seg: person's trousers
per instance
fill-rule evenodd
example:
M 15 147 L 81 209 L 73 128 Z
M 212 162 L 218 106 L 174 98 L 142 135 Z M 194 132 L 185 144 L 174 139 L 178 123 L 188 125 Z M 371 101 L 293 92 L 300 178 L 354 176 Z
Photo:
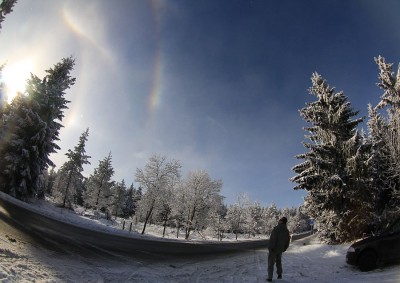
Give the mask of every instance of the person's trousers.
M 282 253 L 278 253 L 271 251 L 269 251 L 268 258 L 268 279 L 272 279 L 273 277 L 274 266 L 276 262 L 277 273 L 279 275 L 277 276 L 282 275 Z

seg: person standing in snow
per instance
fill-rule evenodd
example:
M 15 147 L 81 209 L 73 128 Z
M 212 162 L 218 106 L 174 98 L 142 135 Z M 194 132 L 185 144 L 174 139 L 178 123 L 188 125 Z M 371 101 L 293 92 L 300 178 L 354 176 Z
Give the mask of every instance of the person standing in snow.
M 273 230 L 270 237 L 268 247 L 269 251 L 268 258 L 268 276 L 267 281 L 272 282 L 273 273 L 275 262 L 277 269 L 278 279 L 282 279 L 282 253 L 286 251 L 289 246 L 290 240 L 290 235 L 286 225 L 287 223 L 287 217 L 282 217 L 278 222 L 278 224 Z

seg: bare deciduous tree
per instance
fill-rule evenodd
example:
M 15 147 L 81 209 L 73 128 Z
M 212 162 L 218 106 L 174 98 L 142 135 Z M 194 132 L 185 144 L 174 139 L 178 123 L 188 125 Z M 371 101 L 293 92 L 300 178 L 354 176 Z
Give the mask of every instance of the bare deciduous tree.
M 181 188 L 179 198 L 183 202 L 179 204 L 184 208 L 182 210 L 185 216 L 185 239 L 189 238 L 190 233 L 199 221 L 201 215 L 204 222 L 213 208 L 217 203 L 221 203 L 220 192 L 222 185 L 222 180 L 212 180 L 207 172 L 200 170 L 202 171 L 194 171 L 189 173 Z
M 139 209 L 145 214 L 144 226 L 142 232 L 143 235 L 144 233 L 148 222 L 155 208 L 160 206 L 164 193 L 175 184 L 180 177 L 181 162 L 174 160 L 168 161 L 166 156 L 153 155 L 149 160 L 144 169 L 136 169 L 135 179 L 145 191 L 139 203 Z

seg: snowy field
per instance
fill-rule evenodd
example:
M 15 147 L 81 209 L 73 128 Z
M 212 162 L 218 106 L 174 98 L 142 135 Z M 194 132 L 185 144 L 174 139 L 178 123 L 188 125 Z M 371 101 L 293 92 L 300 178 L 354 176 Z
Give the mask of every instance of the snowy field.
M 5 221 L 0 219 L 0 282 L 266 282 L 268 249 L 252 250 L 227 254 L 171 257 L 154 254 L 134 255 L 129 256 L 53 243 L 34 239 L 16 229 Z M 365 283 L 386 282 L 400 282 L 400 264 L 385 266 L 370 272 L 363 273 L 345 263 L 345 256 L 348 245 L 338 245 L 332 246 L 321 243 L 312 236 L 304 239 L 292 242 L 290 247 L 283 257 L 284 275 L 283 280 L 274 279 L 275 282 L 361 282 Z

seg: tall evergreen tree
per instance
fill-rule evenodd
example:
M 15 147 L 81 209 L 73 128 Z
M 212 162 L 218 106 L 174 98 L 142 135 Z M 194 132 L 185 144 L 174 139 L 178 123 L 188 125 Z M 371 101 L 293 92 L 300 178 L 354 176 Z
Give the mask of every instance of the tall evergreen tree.
M 102 160 L 99 161 L 98 167 L 94 169 L 94 173 L 89 177 L 87 182 L 86 189 L 83 199 L 86 207 L 89 207 L 104 211 L 106 211 L 110 204 L 111 189 L 115 182 L 111 180 L 114 173 L 114 170 L 112 166 L 112 156 L 110 151 L 109 155 Z
M 61 167 L 59 171 L 58 178 L 53 194 L 58 200 L 61 204 L 62 207 L 71 206 L 72 203 L 76 203 L 77 196 L 81 193 L 84 176 L 82 175 L 83 169 L 83 165 L 90 164 L 89 160 L 90 156 L 86 155 L 85 145 L 87 141 L 89 133 L 89 129 L 85 129 L 87 130 L 81 134 L 78 144 L 75 147 L 73 151 L 70 148 L 66 154 L 68 159 Z
M 355 128 L 362 122 L 361 118 L 354 119 L 358 112 L 354 111 L 343 92 L 336 93 L 319 74 L 314 73 L 311 79 L 312 85 L 309 92 L 317 98 L 316 102 L 307 103 L 306 107 L 300 110 L 301 116 L 312 126 L 304 128 L 311 134 L 306 136 L 311 142 L 303 144 L 309 152 L 295 156 L 305 161 L 292 168 L 297 175 L 290 180 L 299 184 L 294 188 L 308 191 L 305 206 L 309 215 L 317 220 L 323 236 L 330 241 L 339 242 L 359 237 L 369 222 L 371 215 L 371 209 L 369 201 L 371 197 L 368 181 L 366 164 L 368 152 L 363 139 Z
M 123 210 L 124 217 L 128 217 L 133 215 L 135 213 L 136 209 L 136 202 L 135 200 L 136 190 L 132 183 L 129 188 L 126 190 L 125 197 L 125 201 L 124 205 Z
M 55 167 L 51 167 L 50 172 L 49 170 L 45 170 L 43 173 L 43 192 L 48 195 L 51 195 L 56 177 Z
M 375 109 L 369 106 L 369 118 L 368 126 L 370 137 L 370 141 L 372 145 L 371 172 L 374 182 L 374 186 L 378 191 L 378 215 L 379 219 L 378 223 L 385 225 L 394 221 L 400 213 L 400 129 L 400 64 L 396 75 L 393 71 L 392 64 L 386 62 L 384 58 L 380 56 L 374 59 L 380 70 L 378 86 L 383 90 L 381 100 Z M 385 117 L 378 113 L 378 109 L 386 109 L 387 113 Z
M 2 134 L 2 139 L 0 147 L 0 181 L 1 190 L 14 196 L 21 199 L 32 196 L 32 191 L 30 191 L 30 186 L 33 181 L 31 167 L 37 167 L 36 156 L 30 152 L 35 148 L 36 141 L 28 138 L 34 134 L 27 132 L 31 129 L 33 132 L 42 126 L 43 121 L 41 121 L 37 114 L 32 111 L 28 98 L 19 93 L 14 99 L 11 104 L 6 106 L 3 113 L 3 117 L 1 126 Z M 38 190 L 39 184 L 35 184 Z
M 76 80 L 69 75 L 73 68 L 75 61 L 71 58 L 65 58 L 51 69 L 47 70 L 47 74 L 43 80 L 33 75 L 27 83 L 26 95 L 19 94 L 8 107 L 4 110 L 0 126 L 3 138 L 0 148 L 0 179 L 2 183 L 1 190 L 21 199 L 28 197 L 43 195 L 41 191 L 41 176 L 43 171 L 54 164 L 48 156 L 60 149 L 57 144 L 59 132 L 62 126 L 61 124 L 68 101 L 64 98 L 65 92 Z
M 116 218 L 123 215 L 124 205 L 125 207 L 126 201 L 126 185 L 124 180 L 120 181 L 122 182 L 116 182 L 112 188 L 111 189 L 112 195 L 111 193 L 110 208 L 111 212 L 115 217 Z
M 387 217 L 381 217 L 386 214 L 389 203 L 392 198 L 392 193 L 396 183 L 391 173 L 391 161 L 392 159 L 387 137 L 388 129 L 387 121 L 380 115 L 376 109 L 369 105 L 368 107 L 369 119 L 367 123 L 369 135 L 368 137 L 368 141 L 370 145 L 369 172 L 371 179 L 371 187 L 374 191 L 375 199 L 375 219 L 374 223 L 375 229 L 380 230 L 388 224 L 388 220 Z

